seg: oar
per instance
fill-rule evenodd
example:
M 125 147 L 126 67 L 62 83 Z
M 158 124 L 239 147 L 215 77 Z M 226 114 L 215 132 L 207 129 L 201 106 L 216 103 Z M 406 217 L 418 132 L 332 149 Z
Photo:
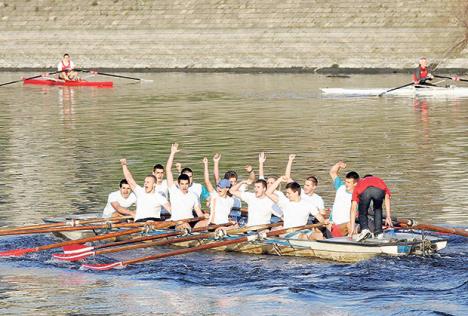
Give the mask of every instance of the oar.
M 13 235 L 39 234 L 48 233 L 59 232 L 74 231 L 91 230 L 100 229 L 123 228 L 136 227 L 140 227 L 144 226 L 148 224 L 147 222 L 129 223 L 120 223 L 114 224 L 110 222 L 105 224 L 95 225 L 80 226 L 72 227 L 55 227 L 39 229 L 21 230 L 17 230 L 4 232 L 0 235 L 4 236 Z
M 0 257 L 17 256 L 21 256 L 27 253 L 33 252 L 37 252 L 61 247 L 65 246 L 79 243 L 83 243 L 95 241 L 108 239 L 141 232 L 145 230 L 148 227 L 154 229 L 160 229 L 170 227 L 176 225 L 181 222 L 197 221 L 201 218 L 194 218 L 192 219 L 176 221 L 157 222 L 147 223 L 136 223 L 139 224 L 143 224 L 147 226 L 126 230 L 120 232 L 110 233 L 97 236 L 89 237 L 75 240 L 71 240 L 47 245 L 40 246 L 33 248 L 24 248 L 16 249 L 0 252 Z
M 439 78 L 448 79 L 453 80 L 453 77 L 438 75 L 434 75 L 434 77 Z M 468 79 L 459 78 L 458 81 L 468 82 Z
M 4 83 L 0 84 L 0 86 L 3 86 L 19 82 L 26 80 L 29 80 L 38 78 L 43 76 L 42 73 L 41 75 L 37 75 L 32 77 L 25 78 L 17 80 Z M 49 74 L 55 74 L 60 72 L 62 71 L 55 71 L 47 74 L 51 75 Z
M 85 269 L 100 270 L 108 270 L 116 268 L 124 268 L 129 265 L 146 261 L 150 261 L 173 256 L 195 252 L 201 250 L 216 248 L 245 242 L 250 242 L 255 241 L 262 237 L 258 233 L 253 235 L 250 235 L 233 239 L 216 242 L 207 243 L 196 247 L 181 249 L 168 252 L 138 258 L 129 260 L 116 262 L 108 264 L 83 264 L 81 267 Z M 302 226 L 276 230 L 266 233 L 263 237 L 271 237 L 306 229 L 324 226 L 321 224 L 311 224 Z
M 39 229 L 57 227 L 74 227 L 79 225 L 86 224 L 101 222 L 105 221 L 110 222 L 117 222 L 128 219 L 134 218 L 130 216 L 121 216 L 123 217 L 103 218 L 91 218 L 82 220 L 78 219 L 71 219 L 65 222 L 61 222 L 45 224 L 40 224 L 18 227 L 14 227 L 2 229 L 0 231 L 0 235 L 5 232 L 14 231 L 19 231 L 35 229 Z
M 62 253 L 52 254 L 55 259 L 66 261 L 77 261 L 88 257 L 102 254 L 119 252 L 133 249 L 144 248 L 180 242 L 190 240 L 204 238 L 209 238 L 199 236 L 211 236 L 216 233 L 212 233 L 201 235 L 190 236 L 191 239 L 169 239 L 158 242 L 144 243 L 116 248 L 112 247 L 129 244 L 134 244 L 134 243 L 183 235 L 185 231 L 172 231 L 174 232 L 163 233 L 155 235 L 139 237 L 121 241 L 110 243 L 93 246 L 83 246 L 82 248 L 78 248 L 72 251 Z M 198 232 L 210 230 L 227 226 L 225 225 L 209 225 L 211 226 L 194 228 L 191 232 Z M 100 250 L 98 249 L 109 248 L 113 248 L 109 249 Z
M 383 92 L 378 95 L 380 98 L 383 95 L 392 91 L 394 91 L 408 86 L 413 85 L 413 82 L 406 84 L 401 86 L 390 89 Z
M 113 77 L 126 79 L 138 81 L 143 82 L 153 82 L 153 80 L 139 78 L 126 76 L 114 74 L 112 74 L 101 72 L 94 71 L 82 69 L 73 69 L 76 71 L 91 73 L 95 73 L 100 75 Z
M 468 233 L 466 230 L 458 228 L 445 227 L 422 223 L 418 223 L 413 220 L 403 219 L 398 219 L 400 226 L 407 228 L 408 228 L 433 231 L 438 232 L 458 235 L 466 237 L 468 237 Z

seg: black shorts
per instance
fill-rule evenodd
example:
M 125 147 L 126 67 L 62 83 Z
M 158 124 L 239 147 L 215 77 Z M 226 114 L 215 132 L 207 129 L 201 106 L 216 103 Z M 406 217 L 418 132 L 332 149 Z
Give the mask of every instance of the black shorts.
M 164 220 L 160 218 L 149 217 L 147 218 L 143 218 L 135 221 L 136 223 L 140 222 L 155 221 L 164 221 Z

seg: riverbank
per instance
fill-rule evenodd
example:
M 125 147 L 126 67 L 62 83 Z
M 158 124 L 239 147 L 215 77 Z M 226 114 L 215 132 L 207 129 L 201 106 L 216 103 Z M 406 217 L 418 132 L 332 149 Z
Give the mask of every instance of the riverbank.
M 164 0 L 155 2 L 145 1 L 96 0 L 92 1 L 53 1 L 5 0 L 0 3 L 0 69 L 11 71 L 16 70 L 54 68 L 64 53 L 70 53 L 78 67 L 144 72 L 149 71 L 218 72 L 308 72 L 331 73 L 392 73 L 414 68 L 420 56 L 426 56 L 441 69 L 467 69 L 468 60 L 467 4 L 465 0 L 428 0 L 424 2 L 398 0 L 394 1 L 334 0 L 324 2 L 305 0 L 240 0 L 213 1 L 209 0 L 182 1 Z

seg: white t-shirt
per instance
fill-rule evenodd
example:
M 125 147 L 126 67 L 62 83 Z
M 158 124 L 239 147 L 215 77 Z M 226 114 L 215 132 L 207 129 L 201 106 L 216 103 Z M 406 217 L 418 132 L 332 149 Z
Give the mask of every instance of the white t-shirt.
M 62 71 L 63 67 L 62 61 L 60 61 L 57 65 L 57 69 L 58 71 Z M 70 60 L 70 69 L 74 69 L 75 67 L 74 63 L 72 63 L 74 62 Z M 66 64 L 65 66 L 67 66 Z
M 199 204 L 199 200 L 197 196 L 189 190 L 185 195 L 176 185 L 172 185 L 174 186 L 169 187 L 169 192 L 171 204 L 171 216 L 170 220 L 177 220 L 184 219 L 193 218 L 193 214 L 192 212 L 195 207 Z
M 168 200 L 169 198 L 167 182 L 168 181 L 164 179 L 159 186 L 157 183 L 155 186 L 155 191 L 162 195 L 163 196 Z M 164 207 L 161 207 L 161 212 L 164 212 L 162 213 L 167 214 L 167 209 L 166 211 Z
M 279 207 L 282 209 L 283 213 L 284 228 L 288 228 L 293 227 L 302 226 L 307 224 L 309 217 L 312 208 L 311 203 L 301 198 L 299 202 L 293 202 L 286 198 L 281 198 L 278 203 Z
M 352 200 L 352 193 L 348 192 L 345 185 L 342 185 L 337 189 L 333 206 L 331 214 L 331 220 L 336 224 L 341 224 L 346 223 L 350 221 L 350 211 Z
M 195 183 L 194 181 L 190 187 L 189 186 L 189 191 L 195 194 L 198 197 L 199 201 L 201 196 L 202 190 L 202 185 L 199 183 Z
M 137 198 L 137 205 L 136 212 L 135 221 L 141 219 L 153 217 L 154 218 L 160 218 L 161 206 L 168 203 L 167 199 L 157 192 L 153 190 L 154 191 L 148 194 L 142 186 L 136 185 L 134 192 Z
M 233 196 L 232 198 L 234 199 L 234 204 L 232 208 L 235 209 L 240 209 L 241 207 L 241 199 L 240 199 L 237 197 Z M 241 192 L 245 192 L 247 190 L 248 186 L 249 185 L 243 184 L 239 187 L 239 191 Z
M 269 197 L 265 196 L 261 198 L 256 198 L 255 193 L 247 192 L 241 192 L 241 199 L 248 204 L 248 219 L 247 226 L 252 226 L 259 225 L 270 224 L 271 220 L 271 216 L 273 211 L 273 202 Z
M 321 212 L 319 211 L 324 209 L 324 204 L 323 200 L 320 196 L 315 193 L 312 195 L 307 195 L 302 189 L 301 192 L 301 199 L 303 199 L 312 205 L 312 207 L 311 214 L 315 216 Z
M 129 198 L 124 198 L 121 193 L 119 189 L 117 191 L 110 193 L 108 197 L 107 203 L 103 211 L 103 218 L 107 218 L 111 217 L 116 210 L 112 207 L 111 203 L 116 202 L 118 202 L 121 207 L 128 208 L 134 204 L 135 204 L 137 199 L 134 193 L 133 192 L 127 197 Z
M 273 207 L 273 214 L 277 216 L 277 217 L 281 217 L 283 216 L 283 212 L 281 208 L 278 204 L 274 204 Z M 278 198 L 279 200 L 284 199 L 288 200 L 287 199 L 283 192 L 278 190 L 275 190 L 274 193 Z
M 227 196 L 223 198 L 216 191 L 210 192 L 210 208 L 211 214 L 210 219 L 212 218 L 211 222 L 215 224 L 223 224 L 228 223 L 229 219 L 228 217 L 232 208 L 235 200 L 231 197 Z M 212 215 L 214 211 L 214 216 Z

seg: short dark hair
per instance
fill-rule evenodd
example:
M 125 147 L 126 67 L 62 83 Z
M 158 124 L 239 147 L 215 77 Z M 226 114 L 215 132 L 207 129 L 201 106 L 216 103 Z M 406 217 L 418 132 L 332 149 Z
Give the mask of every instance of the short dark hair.
M 128 181 L 126 179 L 122 179 L 119 184 L 119 186 L 121 189 L 124 184 L 128 184 Z
M 64 57 L 68 57 L 66 56 L 70 57 L 71 56 L 67 53 L 66 52 L 63 56 Z
M 153 172 L 157 170 L 155 169 L 160 169 L 164 170 L 164 167 L 160 164 L 156 164 L 155 166 L 154 164 L 153 171 Z
M 262 184 L 262 185 L 266 190 L 267 186 L 267 182 L 263 179 L 259 179 L 255 181 L 255 184 L 259 183 Z
M 350 179 L 359 180 L 360 177 L 358 173 L 354 171 L 351 171 L 347 173 L 345 177 L 345 178 Z
M 181 174 L 180 176 L 179 174 L 178 181 L 179 185 L 181 181 L 184 180 L 189 181 L 190 183 L 190 178 L 189 176 L 185 174 Z
M 193 172 L 191 168 L 187 167 L 186 167 L 181 170 L 181 174 L 185 174 L 185 173 L 189 172 L 193 174 Z
M 294 193 L 298 192 L 300 196 L 301 192 L 301 187 L 299 183 L 295 182 L 289 182 L 291 183 L 287 183 L 286 188 L 287 189 L 289 188 L 290 189 L 294 192 L 296 192 Z
M 227 171 L 224 175 L 224 179 L 227 179 L 234 178 L 238 179 L 238 176 L 236 172 L 231 170 Z
M 363 177 L 364 178 L 371 177 L 374 175 L 370 174 L 368 174 Z
M 312 181 L 316 187 L 318 184 L 318 179 L 314 176 L 310 176 L 306 178 L 306 181 Z

